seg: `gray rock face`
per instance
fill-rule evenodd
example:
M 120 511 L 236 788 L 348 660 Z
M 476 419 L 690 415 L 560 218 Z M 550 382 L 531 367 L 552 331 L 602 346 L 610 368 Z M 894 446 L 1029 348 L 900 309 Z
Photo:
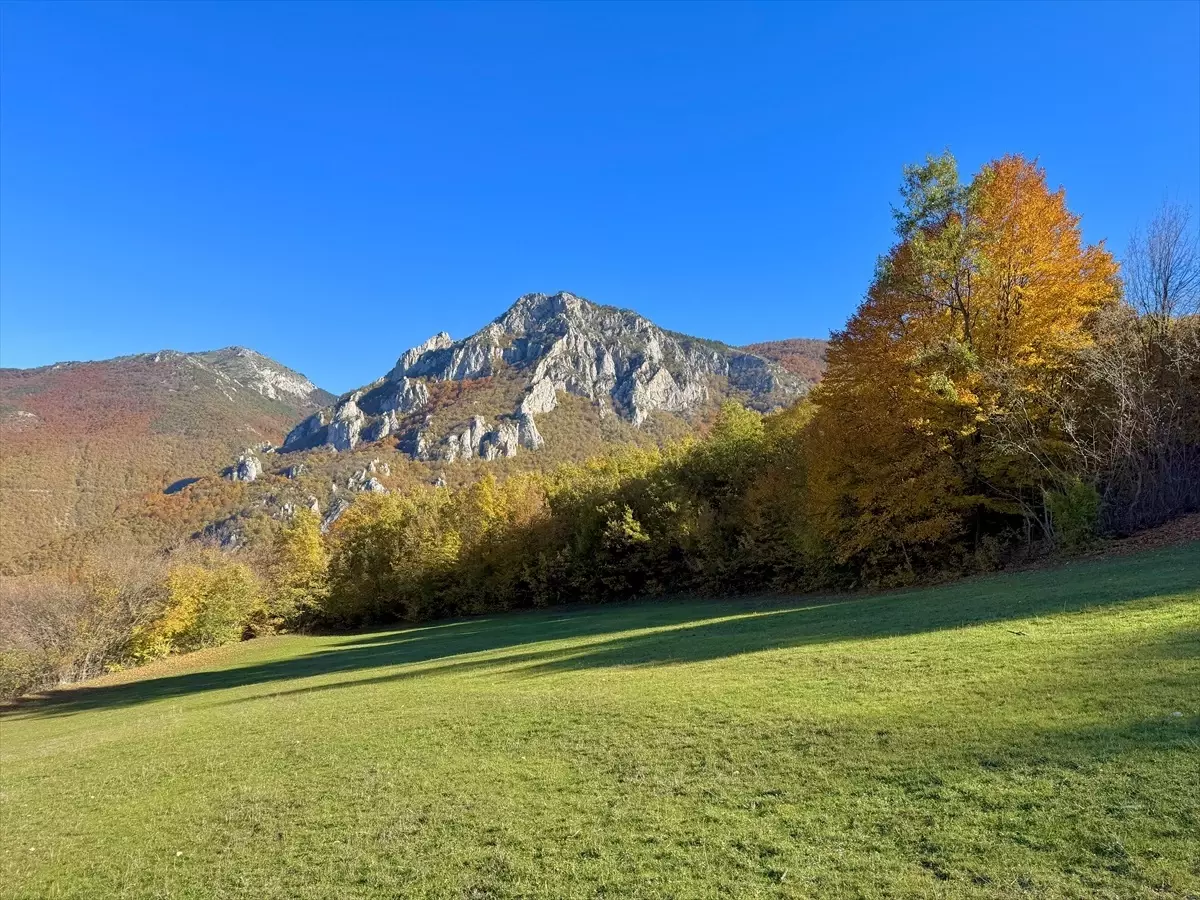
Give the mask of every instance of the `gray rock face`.
M 667 368 L 643 365 L 630 377 L 618 385 L 613 393 L 613 400 L 618 402 L 620 408 L 628 411 L 628 417 L 635 426 L 640 426 L 654 410 L 660 409 L 671 412 L 685 411 L 707 399 L 707 389 L 705 383 L 694 380 L 686 380 L 682 385 L 678 383 Z
M 519 412 L 516 417 L 516 421 L 518 429 L 518 441 L 521 447 L 531 450 L 540 450 L 544 445 L 544 440 L 537 428 L 533 417 L 530 413 Z
M 326 443 L 334 449 L 343 451 L 352 449 L 358 444 L 362 428 L 366 421 L 366 417 L 357 405 L 358 391 L 336 408 L 333 419 L 327 430 Z
M 543 414 L 551 411 L 557 407 L 557 392 L 553 381 L 547 377 L 542 377 L 533 384 L 518 405 L 518 412 L 527 415 Z
M 504 315 L 466 339 L 454 343 L 445 331 L 404 353 L 385 378 L 340 399 L 334 407 L 309 417 L 288 434 L 283 451 L 325 446 L 341 451 L 398 434 L 398 449 L 416 459 L 500 458 L 513 455 L 520 448 L 536 450 L 545 444 L 534 419 L 556 409 L 560 391 L 596 402 L 603 414 L 615 414 L 640 427 L 657 411 L 686 415 L 708 402 L 714 379 L 721 379 L 749 405 L 765 410 L 789 403 L 802 395 L 807 385 L 772 361 L 716 342 L 705 341 L 666 331 L 631 311 L 601 306 L 566 293 L 522 295 Z M 436 443 L 429 433 L 429 382 L 486 378 L 503 369 L 523 374 L 530 385 L 511 414 L 492 427 L 477 416 Z M 411 416 L 425 412 L 425 425 L 411 425 Z
M 367 467 L 357 470 L 347 481 L 346 488 L 352 491 L 361 491 L 383 493 L 387 492 L 386 486 L 374 475 L 390 475 L 390 467 L 386 462 L 382 462 L 378 459 L 373 459 Z
M 515 456 L 520 445 L 519 427 L 516 423 L 506 421 L 499 424 L 496 429 L 488 432 L 484 435 L 480 442 L 479 455 L 486 460 L 491 460 L 502 457 L 507 458 Z
M 598 305 L 566 292 L 553 295 L 533 294 L 522 296 L 504 315 L 474 335 L 458 343 L 442 345 L 405 360 L 404 374 L 435 380 L 475 379 L 492 375 L 502 364 L 528 373 L 530 386 L 515 412 L 540 415 L 556 408 L 558 391 L 610 404 L 618 414 L 639 426 L 656 410 L 685 413 L 707 401 L 712 376 L 726 377 L 733 388 L 746 393 L 752 404 L 768 408 L 792 401 L 804 392 L 804 383 L 769 360 L 714 342 L 704 341 L 666 331 L 633 312 Z
M 431 337 L 421 344 L 408 350 L 401 356 L 396 365 L 385 378 L 390 381 L 398 381 L 405 375 L 410 367 L 425 354 L 450 347 L 453 343 L 449 334 L 444 331 Z
M 479 416 L 472 416 L 465 429 L 460 432 L 449 435 L 434 452 L 434 457 L 448 461 L 469 458 L 479 455 L 482 443 L 489 430 L 484 419 Z
M 222 473 L 225 477 L 232 481 L 253 482 L 263 471 L 261 463 L 257 457 L 250 452 L 246 452 L 239 456 L 236 462 Z
M 415 426 L 407 430 L 400 438 L 397 443 L 397 450 L 414 459 L 425 461 L 431 459 L 430 447 L 426 432 L 429 426 L 428 418 L 422 426 Z
M 286 437 L 281 450 L 289 452 L 325 446 L 340 451 L 353 449 L 360 442 L 373 443 L 401 430 L 400 419 L 412 412 L 424 409 L 429 403 L 428 389 L 424 383 L 401 377 L 397 380 L 383 379 L 365 388 L 342 397 L 330 411 L 323 410 L 302 421 Z
M 510 417 L 504 417 L 493 427 L 489 427 L 485 420 L 478 416 L 473 417 L 462 431 L 448 435 L 441 443 L 427 451 L 424 458 L 449 461 L 478 457 L 488 461 L 516 456 L 520 448 L 536 450 L 544 446 L 544 441 L 531 414 L 518 413 Z
M 321 533 L 327 533 L 329 530 L 350 506 L 350 501 L 339 497 L 332 500 L 329 509 L 323 518 L 320 527 Z
M 368 420 L 360 432 L 360 438 L 365 443 L 371 443 L 381 440 L 399 429 L 399 425 L 394 412 L 388 412 L 376 419 Z

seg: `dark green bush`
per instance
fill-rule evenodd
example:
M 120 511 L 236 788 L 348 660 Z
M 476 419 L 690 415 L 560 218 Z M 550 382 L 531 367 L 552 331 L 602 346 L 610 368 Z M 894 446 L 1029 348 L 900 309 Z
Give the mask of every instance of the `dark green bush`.
M 1075 477 L 1065 483 L 1060 489 L 1049 492 L 1046 497 L 1046 505 L 1054 539 L 1057 545 L 1065 549 L 1079 549 L 1096 538 L 1100 509 L 1100 496 L 1094 486 Z

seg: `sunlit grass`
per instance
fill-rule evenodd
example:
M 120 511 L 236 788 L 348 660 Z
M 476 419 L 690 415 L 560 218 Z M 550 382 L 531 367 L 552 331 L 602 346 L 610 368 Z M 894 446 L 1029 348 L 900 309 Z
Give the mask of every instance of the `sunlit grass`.
M 1113 897 L 1200 896 L 1200 545 L 969 582 L 943 588 L 844 601 L 697 601 L 556 610 L 365 634 L 263 640 L 175 660 L 11 712 L 0 721 L 1 894 L 7 897 Z

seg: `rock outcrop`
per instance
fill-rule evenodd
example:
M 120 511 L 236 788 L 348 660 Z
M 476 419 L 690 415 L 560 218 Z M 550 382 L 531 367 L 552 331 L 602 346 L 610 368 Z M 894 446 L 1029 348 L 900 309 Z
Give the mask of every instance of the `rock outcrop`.
M 429 403 L 428 389 L 424 383 L 401 377 L 396 381 L 383 379 L 367 387 L 343 396 L 331 410 L 320 410 L 299 423 L 287 436 L 281 448 L 282 453 L 324 446 L 340 451 L 353 449 L 361 442 L 369 443 L 381 440 L 400 431 L 400 418 L 425 409 Z
M 329 509 L 322 519 L 320 527 L 321 534 L 327 533 L 336 522 L 350 507 L 350 501 L 336 496 L 330 503 Z
M 206 370 L 224 380 L 228 389 L 235 392 L 239 388 L 249 389 L 268 399 L 289 403 L 300 408 L 311 408 L 328 401 L 330 394 L 321 390 L 303 375 L 251 349 L 233 346 L 219 350 L 188 354 L 176 354 L 172 351 L 162 351 L 154 356 L 155 363 L 170 355 L 182 356 L 192 365 Z
M 347 481 L 346 486 L 348 490 L 381 493 L 387 493 L 387 488 L 376 476 L 377 474 L 387 476 L 391 474 L 390 467 L 387 463 L 374 458 L 367 467 L 357 470 Z M 336 492 L 336 484 L 333 488 Z
M 403 378 L 409 368 L 426 354 L 435 351 L 444 349 L 452 346 L 453 342 L 449 334 L 443 331 L 431 337 L 421 344 L 406 351 L 399 359 L 396 366 L 387 374 L 386 379 L 394 382 Z
M 223 476 L 232 481 L 254 482 L 263 471 L 262 465 L 258 457 L 248 450 L 240 455 L 238 459 L 234 464 L 223 471 Z
M 326 430 L 326 436 L 325 443 L 329 444 L 333 449 L 343 451 L 353 449 L 358 443 L 361 430 L 366 418 L 364 414 L 356 404 L 358 398 L 357 393 L 340 404 L 336 409 L 332 421 Z
M 520 444 L 519 429 L 515 422 L 506 421 L 500 423 L 497 428 L 486 433 L 480 442 L 479 455 L 486 460 L 491 460 L 501 457 L 512 457 L 516 455 Z
M 711 401 L 714 389 L 763 410 L 789 403 L 804 393 L 807 384 L 769 359 L 725 345 L 666 331 L 633 312 L 595 304 L 569 293 L 523 295 L 505 314 L 467 339 L 455 342 L 443 331 L 404 353 L 384 379 L 342 397 L 332 408 L 318 411 L 295 427 L 284 442 L 282 452 L 323 447 L 341 451 L 396 435 L 397 449 L 416 459 L 452 461 L 472 457 L 495 459 L 544 446 L 535 418 L 557 409 L 560 394 L 577 395 L 639 427 L 658 411 L 685 416 Z M 431 383 L 485 379 L 503 372 L 516 374 L 528 384 L 512 412 L 491 423 L 476 415 L 443 435 L 431 434 Z

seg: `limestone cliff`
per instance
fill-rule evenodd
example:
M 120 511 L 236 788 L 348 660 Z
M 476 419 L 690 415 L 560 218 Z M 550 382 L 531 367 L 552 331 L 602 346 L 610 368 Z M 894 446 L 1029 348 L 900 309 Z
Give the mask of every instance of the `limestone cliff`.
M 506 313 L 470 337 L 455 342 L 444 332 L 405 352 L 386 376 L 339 399 L 337 403 L 310 416 L 293 429 L 280 449 L 285 452 L 322 447 L 343 451 L 396 434 L 398 449 L 418 459 L 498 458 L 540 448 L 544 442 L 535 419 L 556 409 L 561 393 L 581 397 L 639 427 L 658 411 L 685 417 L 714 400 L 728 396 L 765 411 L 791 402 L 807 390 L 807 383 L 775 362 L 745 350 L 664 330 L 632 311 L 596 304 L 566 292 L 552 295 L 522 295 Z M 513 409 L 488 422 L 481 416 L 465 416 L 444 434 L 430 434 L 431 388 L 439 382 L 471 382 L 503 374 L 519 378 L 522 389 Z

